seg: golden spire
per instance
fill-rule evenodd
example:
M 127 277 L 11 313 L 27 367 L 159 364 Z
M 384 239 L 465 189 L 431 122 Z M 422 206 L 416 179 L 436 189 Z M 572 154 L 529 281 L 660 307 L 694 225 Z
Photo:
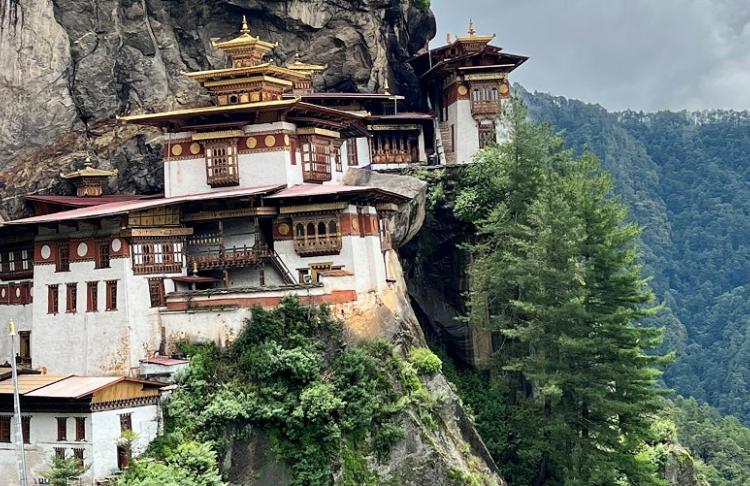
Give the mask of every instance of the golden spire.
M 453 41 L 451 33 L 447 33 L 447 44 L 449 44 L 453 43 Z
M 247 20 L 245 15 L 243 15 L 242 20 L 242 27 L 240 31 L 241 33 L 245 34 L 249 34 L 250 32 L 248 25 Z
M 468 30 L 468 34 L 471 38 L 472 37 L 476 36 L 477 32 L 473 19 L 470 19 L 470 21 Z

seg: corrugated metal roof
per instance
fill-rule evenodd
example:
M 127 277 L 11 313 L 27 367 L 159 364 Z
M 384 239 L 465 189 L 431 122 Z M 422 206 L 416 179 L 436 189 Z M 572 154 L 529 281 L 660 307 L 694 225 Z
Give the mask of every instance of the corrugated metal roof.
M 410 199 L 402 195 L 374 187 L 366 186 L 353 186 L 333 184 L 299 184 L 287 188 L 272 195 L 264 199 L 283 199 L 322 196 L 349 195 L 372 193 L 386 196 L 398 200 L 402 201 Z
M 145 359 L 139 361 L 142 363 L 153 364 L 165 366 L 174 366 L 182 364 L 186 364 L 190 361 L 183 359 L 179 359 L 171 358 L 163 356 L 156 356 Z
M 269 193 L 283 188 L 285 185 L 268 185 L 256 187 L 181 196 L 176 197 L 108 203 L 91 207 L 87 207 L 17 220 L 7 222 L 8 225 L 36 224 L 85 219 L 116 215 L 163 206 L 193 201 L 239 197 Z
M 24 396 L 31 397 L 62 398 L 75 398 L 88 395 L 99 389 L 113 384 L 121 380 L 123 377 L 92 377 L 72 376 L 28 393 Z
M 30 201 L 35 201 L 65 206 L 78 207 L 85 207 L 94 206 L 116 202 L 126 202 L 130 201 L 160 198 L 164 196 L 125 195 L 104 195 L 96 197 L 59 196 L 52 195 L 30 195 L 23 198 Z
M 102 389 L 121 382 L 126 382 L 139 383 L 145 386 L 156 387 L 163 387 L 162 383 L 120 376 L 108 377 L 70 376 L 44 387 L 39 388 L 24 395 L 28 397 L 61 398 L 69 398 L 78 399 L 92 394 Z
M 65 379 L 71 375 L 19 375 L 18 378 L 20 394 L 27 394 L 33 391 L 55 383 Z M 13 383 L 11 378 L 9 378 L 0 382 L 0 394 L 13 394 Z

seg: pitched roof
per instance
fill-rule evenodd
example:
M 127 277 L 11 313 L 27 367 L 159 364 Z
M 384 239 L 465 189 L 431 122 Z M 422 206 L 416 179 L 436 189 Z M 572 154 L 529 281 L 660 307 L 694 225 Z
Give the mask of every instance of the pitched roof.
M 74 208 L 94 206 L 116 202 L 124 202 L 149 199 L 162 198 L 164 195 L 104 195 L 95 197 L 62 196 L 50 195 L 30 195 L 22 197 L 27 201 L 47 203 L 61 206 L 76 207 Z
M 182 359 L 171 358 L 164 356 L 156 356 L 149 358 L 140 360 L 141 363 L 152 364 L 164 366 L 174 366 L 182 364 L 188 364 L 190 360 Z
M 25 393 L 25 397 L 66 398 L 79 399 L 93 394 L 102 389 L 121 382 L 125 382 L 138 383 L 150 388 L 159 388 L 165 385 L 162 383 L 121 376 L 107 377 L 70 376 L 45 386 L 38 388 L 33 391 Z
M 166 198 L 139 200 L 120 202 L 115 202 L 88 207 L 83 207 L 71 210 L 6 222 L 7 225 L 40 224 L 74 220 L 87 219 L 124 214 L 132 212 L 187 202 L 214 199 L 231 198 L 267 194 L 282 189 L 285 185 L 268 185 L 256 187 L 204 193 Z
M 370 194 L 401 202 L 408 200 L 408 197 L 392 192 L 378 188 L 366 186 L 354 186 L 334 184 L 299 184 L 287 188 L 272 195 L 264 199 L 286 199 L 309 198 L 328 196 L 362 196 Z
M 19 389 L 19 393 L 24 395 L 28 393 L 68 378 L 71 375 L 44 375 L 31 374 L 27 375 L 18 375 Z M 9 378 L 0 382 L 0 394 L 13 394 L 13 382 L 11 378 Z

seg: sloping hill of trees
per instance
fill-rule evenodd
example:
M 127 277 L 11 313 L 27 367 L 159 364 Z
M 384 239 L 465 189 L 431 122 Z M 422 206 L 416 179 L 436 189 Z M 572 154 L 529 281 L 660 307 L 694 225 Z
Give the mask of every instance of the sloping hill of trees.
M 659 324 L 668 328 L 665 346 L 677 351 L 677 361 L 667 369 L 664 380 L 681 395 L 695 397 L 750 424 L 750 402 L 746 400 L 750 386 L 750 113 L 732 111 L 637 113 L 633 112 L 611 113 L 599 106 L 539 93 L 530 94 L 518 86 L 517 91 L 528 105 L 531 118 L 551 123 L 561 133 L 576 153 L 591 151 L 601 159 L 604 166 L 614 177 L 617 193 L 630 209 L 632 216 L 643 226 L 642 247 L 646 273 L 655 276 L 652 285 L 667 309 L 658 317 Z

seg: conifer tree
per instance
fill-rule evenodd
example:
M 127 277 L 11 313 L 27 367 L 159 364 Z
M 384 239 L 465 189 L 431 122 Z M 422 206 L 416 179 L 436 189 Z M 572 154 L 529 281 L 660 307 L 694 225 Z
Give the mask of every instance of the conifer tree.
M 655 465 L 642 460 L 639 452 L 648 436 L 648 426 L 659 408 L 661 391 L 656 387 L 657 365 L 665 360 L 643 353 L 658 343 L 659 331 L 641 326 L 638 322 L 655 313 L 651 294 L 637 261 L 638 227 L 627 223 L 624 207 L 611 197 L 611 182 L 594 157 L 573 158 L 549 127 L 528 123 L 523 109 L 516 104 L 511 117 L 512 137 L 510 143 L 483 152 L 477 164 L 468 169 L 456 203 L 456 215 L 477 225 L 478 242 L 470 247 L 472 256 L 470 304 L 470 324 L 489 327 L 499 338 L 493 369 L 495 382 L 506 391 L 510 423 L 527 425 L 524 439 L 508 439 L 507 474 L 515 484 L 658 484 Z

